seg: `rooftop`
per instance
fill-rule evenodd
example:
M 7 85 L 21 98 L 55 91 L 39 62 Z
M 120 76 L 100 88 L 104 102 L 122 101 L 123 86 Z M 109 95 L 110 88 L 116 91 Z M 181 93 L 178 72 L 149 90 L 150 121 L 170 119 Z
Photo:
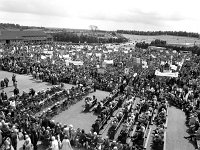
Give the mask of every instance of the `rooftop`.
M 1 31 L 0 32 L 0 40 L 19 40 L 28 39 L 32 39 L 37 38 L 44 39 L 50 37 L 44 32 L 39 30 L 35 31 L 11 31 L 3 30 Z

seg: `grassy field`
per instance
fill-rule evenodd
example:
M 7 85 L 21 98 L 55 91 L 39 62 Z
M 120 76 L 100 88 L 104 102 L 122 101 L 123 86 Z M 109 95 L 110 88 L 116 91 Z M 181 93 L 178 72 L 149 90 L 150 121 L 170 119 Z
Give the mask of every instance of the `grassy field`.
M 161 40 L 167 41 L 168 44 L 174 44 L 189 45 L 194 45 L 194 44 L 196 40 L 196 45 L 200 45 L 200 40 L 199 38 L 183 37 L 178 36 L 164 35 L 152 36 L 136 35 L 123 34 L 123 36 L 131 40 L 132 41 L 138 41 L 136 42 L 145 41 L 147 43 L 149 43 L 154 40 L 156 39 L 160 39 Z

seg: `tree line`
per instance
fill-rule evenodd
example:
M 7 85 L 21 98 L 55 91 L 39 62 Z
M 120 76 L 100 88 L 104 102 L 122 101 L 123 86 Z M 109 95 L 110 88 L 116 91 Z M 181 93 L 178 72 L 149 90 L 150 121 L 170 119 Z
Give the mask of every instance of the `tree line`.
M 40 29 L 46 29 L 43 27 L 36 27 L 26 26 L 22 26 L 18 24 L 6 23 L 0 23 L 0 29 L 6 29 L 4 30 L 11 29 L 16 29 L 20 30 L 33 29 L 31 28 L 37 29 L 35 28 Z
M 200 47 L 199 47 L 195 45 L 191 47 L 181 46 L 179 46 L 167 44 L 167 42 L 162 40 L 157 39 L 155 40 L 150 43 L 140 42 L 136 43 L 136 45 L 135 45 L 137 48 L 146 49 L 150 46 L 164 47 L 168 49 L 176 50 L 177 52 L 184 51 L 188 51 L 193 53 L 194 54 L 198 54 L 196 55 L 200 56 Z
M 140 35 L 146 35 L 150 36 L 161 35 L 166 35 L 179 36 L 188 37 L 192 37 L 199 38 L 200 36 L 198 33 L 189 32 L 183 31 L 143 31 L 127 30 L 117 30 L 117 33 L 124 34 Z
M 56 32 L 58 33 L 54 33 L 50 34 L 53 36 L 54 41 L 60 42 L 64 42 L 81 43 L 118 43 L 127 42 L 128 40 L 128 39 L 122 36 L 117 36 L 117 38 L 111 37 L 113 38 L 105 38 L 92 35 L 88 34 L 80 34 L 80 35 L 75 33 L 69 32 Z

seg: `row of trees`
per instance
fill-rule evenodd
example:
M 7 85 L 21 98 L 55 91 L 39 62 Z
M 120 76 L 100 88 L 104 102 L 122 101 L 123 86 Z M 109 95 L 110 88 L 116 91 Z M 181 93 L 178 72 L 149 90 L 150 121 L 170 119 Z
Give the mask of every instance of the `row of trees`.
M 189 32 L 183 31 L 143 31 L 127 30 L 117 30 L 117 33 L 123 34 L 127 34 L 140 35 L 149 35 L 153 36 L 158 35 L 168 35 L 177 36 L 192 37 L 198 38 L 200 37 L 198 33 Z
M 143 42 L 136 43 L 136 47 L 139 48 L 146 49 L 150 46 L 153 46 L 164 47 L 168 49 L 176 50 L 177 52 L 184 51 L 189 51 L 193 53 L 194 54 L 198 54 L 196 55 L 200 56 L 200 47 L 199 47 L 195 45 L 191 47 L 181 46 L 170 45 L 166 43 L 168 42 L 164 41 L 161 41 L 163 40 L 156 39 L 156 40 L 151 42 L 150 44 Z
M 5 29 L 6 30 L 11 29 L 20 30 L 33 29 L 31 28 L 37 29 L 35 28 L 40 29 L 44 29 L 44 27 L 34 27 L 26 26 L 22 26 L 18 24 L 6 23 L 0 23 L 0 29 Z
M 129 40 L 122 36 L 116 38 L 112 37 L 114 38 L 104 38 L 91 35 L 87 34 L 81 34 L 79 35 L 75 33 L 69 32 L 57 32 L 59 33 L 54 33 L 52 34 L 54 41 L 63 42 L 81 43 L 86 43 L 84 42 L 91 43 L 119 43 L 126 42 Z

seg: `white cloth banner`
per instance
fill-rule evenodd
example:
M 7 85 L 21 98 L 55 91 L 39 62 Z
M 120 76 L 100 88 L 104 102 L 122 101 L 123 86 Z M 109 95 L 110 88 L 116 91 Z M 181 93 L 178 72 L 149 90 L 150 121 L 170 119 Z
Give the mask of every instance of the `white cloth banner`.
M 71 61 L 69 62 L 75 65 L 83 65 L 83 62 L 81 61 Z
M 96 57 L 101 57 L 102 54 L 100 53 L 96 53 Z
M 115 52 L 119 51 L 117 50 L 119 49 L 114 49 Z
M 46 56 L 43 56 L 42 54 L 41 59 L 45 60 L 43 59 L 46 59 Z
M 51 55 L 53 55 L 53 51 L 43 51 L 43 53 Z
M 88 56 L 92 56 L 92 53 L 87 53 Z
M 104 60 L 104 63 L 109 64 L 113 64 L 114 63 L 113 60 Z
M 69 54 L 67 55 L 63 55 L 63 58 L 70 58 Z
M 169 72 L 167 72 L 163 73 L 157 70 L 156 69 L 155 74 L 156 76 L 160 76 L 173 77 L 177 78 L 178 76 L 178 72 L 173 72 L 175 73 Z
M 177 66 L 176 65 L 172 65 L 170 66 L 172 70 L 177 70 Z
M 162 60 L 160 64 L 163 65 L 166 63 L 163 61 Z
M 137 73 L 134 73 L 133 77 L 136 77 L 137 75 Z
M 152 53 L 151 56 L 152 58 L 156 58 L 156 55 L 155 57 Z

